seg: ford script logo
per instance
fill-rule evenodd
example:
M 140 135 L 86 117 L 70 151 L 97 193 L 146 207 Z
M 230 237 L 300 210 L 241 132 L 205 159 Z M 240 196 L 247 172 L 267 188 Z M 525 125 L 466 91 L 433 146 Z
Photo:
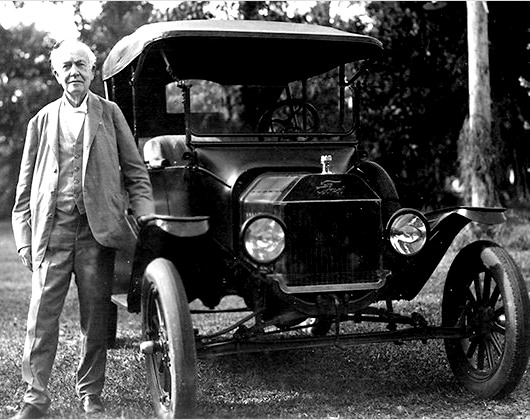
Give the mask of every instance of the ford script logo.
M 323 197 L 342 197 L 345 192 L 345 187 L 340 180 L 324 180 L 320 185 L 316 187 L 316 192 L 318 196 Z

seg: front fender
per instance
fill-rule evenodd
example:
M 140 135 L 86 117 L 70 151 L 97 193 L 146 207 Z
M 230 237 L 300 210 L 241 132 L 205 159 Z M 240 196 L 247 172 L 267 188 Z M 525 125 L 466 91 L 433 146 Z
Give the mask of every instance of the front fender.
M 429 279 L 458 233 L 467 225 L 472 222 L 489 225 L 500 224 L 506 220 L 505 213 L 506 209 L 502 208 L 467 207 L 453 207 L 425 213 L 426 218 L 430 227 L 430 238 L 422 251 L 414 257 L 406 258 L 395 257 L 392 272 L 388 293 L 395 299 L 413 299 L 420 291 Z
M 457 219 L 467 220 L 468 222 L 475 222 L 488 225 L 500 224 L 506 221 L 505 208 L 497 207 L 453 207 L 425 213 L 425 216 L 430 224 L 431 230 L 435 229 L 438 224 L 445 219 L 450 218 L 452 221 Z
M 203 245 L 209 229 L 209 217 L 205 216 L 183 217 L 175 217 L 163 215 L 151 215 L 143 217 L 141 229 L 138 236 L 130 280 L 127 302 L 128 312 L 139 312 L 141 299 L 141 284 L 145 269 L 150 262 L 160 257 L 170 260 L 179 268 L 179 261 L 190 262 L 195 250 Z

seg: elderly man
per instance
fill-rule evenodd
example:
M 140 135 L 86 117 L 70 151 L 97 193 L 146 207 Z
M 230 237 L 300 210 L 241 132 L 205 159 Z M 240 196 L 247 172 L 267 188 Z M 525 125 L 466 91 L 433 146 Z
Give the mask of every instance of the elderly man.
M 115 250 L 120 243 L 128 197 L 136 218 L 154 212 L 151 184 L 146 170 L 124 117 L 117 105 L 90 92 L 89 87 L 94 77 L 95 56 L 88 46 L 78 41 L 61 43 L 51 54 L 51 64 L 54 75 L 65 91 L 62 97 L 46 106 L 29 122 L 12 217 L 15 242 L 23 263 L 32 271 L 32 289 L 22 367 L 23 378 L 27 384 L 23 406 L 17 418 L 39 418 L 45 416 L 51 402 L 47 387 L 58 344 L 59 320 L 73 273 L 76 281 L 79 302 L 82 343 L 77 375 L 76 391 L 87 414 L 104 410 L 100 397 L 105 379 L 107 314 L 110 300 Z

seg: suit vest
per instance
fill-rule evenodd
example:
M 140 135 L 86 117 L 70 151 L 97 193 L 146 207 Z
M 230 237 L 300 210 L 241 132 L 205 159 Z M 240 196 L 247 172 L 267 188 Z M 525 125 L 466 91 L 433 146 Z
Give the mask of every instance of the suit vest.
M 67 131 L 59 127 L 59 171 L 56 208 L 61 211 L 71 214 L 76 206 L 80 214 L 85 214 L 85 208 L 83 198 L 83 186 L 82 173 L 83 151 L 84 125 L 84 121 L 79 134 L 76 139 Z

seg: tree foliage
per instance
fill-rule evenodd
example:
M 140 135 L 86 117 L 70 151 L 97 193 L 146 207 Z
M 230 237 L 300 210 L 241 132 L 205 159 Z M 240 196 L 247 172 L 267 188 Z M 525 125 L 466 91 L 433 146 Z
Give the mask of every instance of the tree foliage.
M 461 177 L 458 160 L 472 157 L 458 154 L 458 142 L 468 111 L 466 10 L 464 2 L 448 2 L 445 8 L 426 11 L 424 2 L 371 2 L 367 10 L 374 20 L 374 26 L 370 33 L 385 44 L 385 54 L 366 86 L 364 123 L 360 136 L 367 144 L 371 153 L 397 180 L 399 189 L 405 204 L 429 208 L 460 203 L 460 199 L 450 187 L 452 181 Z M 528 114 L 528 97 L 517 82 L 522 74 L 528 73 L 528 23 L 525 18 L 530 11 L 528 2 L 488 2 L 489 22 L 491 82 L 493 102 L 493 150 L 475 152 L 492 161 L 492 178 L 504 204 L 514 198 L 528 200 L 527 174 L 528 164 L 528 133 L 523 130 L 524 113 Z M 514 185 L 509 183 L 510 169 L 514 170 L 516 181 Z
M 397 181 L 399 191 L 405 204 L 417 207 L 435 207 L 444 202 L 450 204 L 455 199 L 449 192 L 446 184 L 452 175 L 457 176 L 457 161 L 456 140 L 467 111 L 466 54 L 465 29 L 465 3 L 456 1 L 442 9 L 430 12 L 423 8 L 423 2 L 383 2 L 369 4 L 368 11 L 374 20 L 374 28 L 370 33 L 384 43 L 385 52 L 365 86 L 363 123 L 359 137 L 366 142 L 372 156 L 378 160 Z
M 520 81 L 530 77 L 530 25 L 527 18 L 530 14 L 530 2 L 488 2 L 489 13 L 490 65 L 493 117 L 494 121 L 493 126 L 494 139 L 499 151 L 495 169 L 496 185 L 503 195 L 505 200 L 528 201 L 530 194 L 529 182 L 530 158 L 530 99 L 528 92 Z M 507 182 L 511 171 L 513 171 L 514 183 Z
M 95 77 L 90 89 L 104 97 L 104 92 L 101 74 L 101 66 L 113 46 L 123 37 L 132 33 L 139 27 L 151 21 L 153 11 L 153 7 L 151 3 L 143 1 L 109 1 L 103 3 L 101 13 L 93 21 L 89 21 L 84 18 L 82 14 L 81 7 L 82 2 L 78 1 L 75 8 L 75 16 L 80 40 L 84 42 L 88 45 L 96 52 L 98 64 Z
M 181 2 L 176 8 L 155 9 L 151 3 L 144 1 L 102 2 L 101 14 L 91 21 L 82 16 L 82 2 L 76 2 L 75 20 L 82 40 L 93 47 L 98 56 L 98 70 L 114 43 L 143 24 L 156 21 L 214 18 L 214 14 L 231 19 L 288 21 L 337 27 L 344 30 L 370 34 L 383 41 L 385 51 L 361 86 L 361 125 L 357 136 L 370 155 L 385 167 L 396 181 L 404 204 L 421 208 L 432 208 L 459 203 L 459 198 L 450 187 L 459 176 L 458 139 L 468 112 L 466 20 L 465 2 L 447 2 L 446 7 L 436 10 L 426 10 L 424 2 L 366 2 L 372 25 L 358 18 L 347 20 L 332 15 L 332 2 L 315 2 L 310 9 L 293 13 L 284 1 L 198 2 Z M 494 182 L 504 202 L 513 199 L 528 200 L 528 170 L 530 166 L 530 110 L 528 93 L 530 89 L 529 2 L 488 2 L 489 14 L 490 58 L 493 107 L 493 134 L 496 147 L 492 153 Z M 47 56 L 53 40 L 33 27 L 19 27 L 6 30 L 0 27 L 0 44 L 9 47 L 0 49 L 0 157 L 11 164 L 2 166 L 3 170 L 15 173 L 27 121 L 44 105 L 61 93 L 49 70 Z M 4 194 L 0 214 L 6 215 L 12 203 Z M 95 92 L 104 94 L 99 72 L 92 87 Z M 13 194 L 13 175 L 8 185 L 1 190 Z
M 47 52 L 53 43 L 46 33 L 39 31 L 33 26 L 17 26 L 8 30 L 0 27 L 0 45 L 9 47 L 0 48 L 0 178 L 3 182 L 0 188 L 0 216 L 9 214 L 13 203 L 16 177 L 25 135 L 25 130 L 28 121 L 43 105 L 60 95 L 60 89 L 57 85 L 49 69 Z

